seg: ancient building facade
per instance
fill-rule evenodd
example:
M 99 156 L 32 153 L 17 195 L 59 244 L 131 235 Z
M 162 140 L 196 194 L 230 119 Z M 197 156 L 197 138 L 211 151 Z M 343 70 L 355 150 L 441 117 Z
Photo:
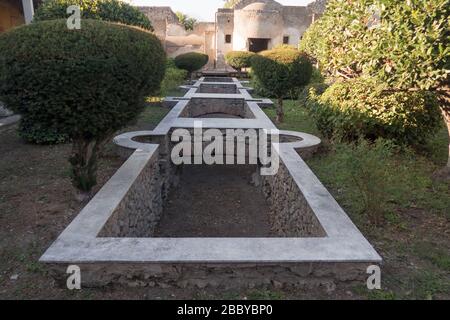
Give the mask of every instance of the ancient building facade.
M 314 14 L 310 7 L 302 6 L 284 6 L 273 0 L 241 0 L 232 8 L 228 9 L 222 8 L 218 9 L 214 22 L 203 22 L 197 23 L 192 31 L 186 31 L 179 22 L 175 14 L 170 7 L 139 7 L 152 21 L 157 36 L 162 40 L 169 56 L 173 57 L 186 52 L 195 51 L 208 54 L 210 67 L 221 68 L 225 66 L 224 57 L 228 51 L 250 51 L 257 52 L 275 47 L 282 44 L 297 46 L 302 35 L 314 19 Z
M 0 0 L 0 33 L 8 30 L 14 27 L 27 23 L 31 22 L 32 16 L 33 18 L 34 8 L 42 2 L 42 0 Z

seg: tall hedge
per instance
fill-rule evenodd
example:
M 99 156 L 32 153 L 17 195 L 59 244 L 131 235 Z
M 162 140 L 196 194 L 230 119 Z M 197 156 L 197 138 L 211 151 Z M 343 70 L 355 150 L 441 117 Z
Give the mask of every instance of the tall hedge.
M 264 90 L 276 97 L 278 101 L 277 106 L 277 122 L 283 122 L 284 117 L 283 104 L 283 98 L 292 90 L 309 83 L 313 70 L 311 62 L 307 55 L 295 49 L 285 48 L 279 48 L 267 51 L 264 51 L 252 58 L 252 67 L 254 74 Z
M 313 92 L 306 104 L 316 123 L 319 130 L 328 138 L 335 137 L 349 141 L 356 140 L 362 137 L 373 141 L 380 137 L 395 141 L 399 144 L 415 145 L 423 142 L 440 127 L 440 119 L 439 110 L 436 98 L 433 94 L 425 91 L 410 92 L 386 91 L 386 84 L 378 84 L 372 79 L 359 78 L 345 81 L 338 81 L 323 92 L 317 92 L 321 87 L 313 88 Z
M 82 18 L 87 19 L 97 19 L 106 21 L 117 22 L 124 24 L 136 26 L 147 30 L 154 31 L 151 23 L 147 16 L 136 8 L 120 0 L 45 0 L 37 9 L 34 16 L 34 21 L 38 21 L 58 19 L 67 18 L 68 14 L 66 12 L 68 6 L 72 5 L 76 5 L 80 6 Z
M 175 57 L 175 63 L 176 67 L 185 70 L 189 73 L 189 77 L 192 73 L 192 72 L 196 71 L 200 69 L 207 64 L 209 59 L 208 55 L 202 53 L 194 52 L 190 52 L 188 53 L 182 54 Z
M 85 19 L 81 30 L 67 30 L 66 19 L 39 22 L 17 28 L 0 35 L 0 99 L 22 116 L 25 122 L 36 123 L 66 135 L 73 141 L 73 150 L 70 160 L 72 167 L 73 181 L 76 187 L 84 191 L 89 191 L 96 182 L 96 172 L 97 154 L 115 132 L 137 117 L 142 110 L 145 96 L 157 91 L 164 76 L 166 57 L 161 43 L 152 33 L 135 28 L 96 20 Z
M 335 78 L 350 79 L 357 77 L 372 77 L 388 85 L 388 90 L 402 92 L 424 90 L 435 93 L 440 100 L 440 108 L 447 125 L 450 139 L 450 59 L 449 32 L 450 0 L 352 0 L 329 0 L 324 15 L 306 31 L 299 46 L 319 61 L 320 67 L 324 73 Z M 450 143 L 447 169 L 450 174 Z
M 95 19 L 120 23 L 135 26 L 152 31 L 153 28 L 149 19 L 141 12 L 136 8 L 120 0 L 45 0 L 37 9 L 34 16 L 34 22 L 66 18 L 69 16 L 66 12 L 68 6 L 73 5 L 79 5 L 81 10 L 82 19 Z M 19 135 L 28 142 L 39 144 L 52 144 L 66 142 L 68 139 L 67 135 L 57 132 L 51 128 L 46 128 L 45 125 L 35 122 L 23 121 L 19 127 Z

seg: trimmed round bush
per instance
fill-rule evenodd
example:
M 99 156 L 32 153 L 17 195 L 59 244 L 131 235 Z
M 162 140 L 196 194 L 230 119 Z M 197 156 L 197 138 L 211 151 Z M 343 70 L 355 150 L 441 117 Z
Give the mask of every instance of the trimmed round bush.
M 175 58 L 175 63 L 176 67 L 187 71 L 190 75 L 191 73 L 200 69 L 207 64 L 209 59 L 208 55 L 196 52 L 191 52 L 183 54 L 182 54 L 176 57 Z
M 379 85 L 372 80 L 364 79 L 355 79 L 335 83 L 326 90 L 320 97 L 312 92 L 312 98 L 308 100 L 307 106 L 316 122 L 318 128 L 325 136 L 330 137 L 336 136 L 345 140 L 355 140 L 361 137 L 373 140 L 384 138 L 392 140 L 397 143 L 414 145 L 422 142 L 439 128 L 441 120 L 436 96 L 428 92 L 389 91 L 385 89 L 384 85 Z
M 283 98 L 288 95 L 290 91 L 308 84 L 311 78 L 313 68 L 308 56 L 302 52 L 295 49 L 287 48 L 281 48 L 264 51 L 252 58 L 252 69 L 258 81 L 262 88 L 278 99 L 277 110 L 277 121 L 282 122 L 284 117 L 283 106 Z
M 46 0 L 36 10 L 34 17 L 34 21 L 38 21 L 60 19 L 66 18 L 69 16 L 66 11 L 69 6 L 74 5 L 78 5 L 81 10 L 81 16 L 85 19 L 95 19 L 125 24 L 139 27 L 147 30 L 154 31 L 151 23 L 147 16 L 136 8 L 124 2 L 117 0 L 50 0 Z
M 36 125 L 65 135 L 73 141 L 73 150 L 71 159 L 73 179 L 75 186 L 84 191 L 89 191 L 96 182 L 96 164 L 97 155 L 101 148 L 117 131 L 136 118 L 143 109 L 145 97 L 158 91 L 164 75 L 166 59 L 162 45 L 155 35 L 142 29 L 96 20 L 83 20 L 82 30 L 68 30 L 65 19 L 39 22 L 16 28 L 0 35 L 0 99 L 16 112 L 22 115 L 24 125 Z
M 227 53 L 225 57 L 226 63 L 235 69 L 239 71 L 240 71 L 244 68 L 248 68 L 251 67 L 251 60 L 255 55 L 255 53 L 247 51 L 231 51 Z
M 136 26 L 148 30 L 153 31 L 153 27 L 148 17 L 136 8 L 124 2 L 117 0 L 98 0 L 94 1 L 78 0 L 46 0 L 36 10 L 33 21 L 38 22 L 40 21 L 67 18 L 68 15 L 66 11 L 68 6 L 72 5 L 76 5 L 80 6 L 81 12 L 82 19 L 95 19 L 120 23 L 132 26 Z M 27 123 L 23 122 L 19 129 L 20 136 L 28 142 L 38 144 L 53 144 L 66 142 L 68 140 L 67 135 L 56 132 L 55 130 L 36 123 Z

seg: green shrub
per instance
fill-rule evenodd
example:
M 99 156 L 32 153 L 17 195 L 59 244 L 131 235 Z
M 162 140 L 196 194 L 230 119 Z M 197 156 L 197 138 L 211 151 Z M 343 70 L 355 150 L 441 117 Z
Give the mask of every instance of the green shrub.
M 79 5 L 82 11 L 82 18 L 87 19 L 95 19 L 121 23 L 134 26 L 153 31 L 153 28 L 149 19 L 144 14 L 134 7 L 128 4 L 118 0 L 98 0 L 94 1 L 78 0 L 45 0 L 37 9 L 34 16 L 34 21 L 39 21 L 59 19 L 68 17 L 66 11 L 68 6 L 73 5 Z M 38 124 L 35 120 L 33 124 L 25 122 L 19 127 L 20 136 L 28 142 L 38 144 L 53 144 L 66 142 L 68 139 L 66 134 L 59 133 L 53 128 L 49 128 L 45 125 Z
M 57 19 L 67 18 L 68 14 L 66 12 L 68 6 L 72 5 L 76 5 L 80 6 L 82 18 L 89 19 L 95 19 L 120 23 L 140 27 L 147 30 L 154 31 L 151 23 L 147 16 L 136 8 L 124 2 L 117 0 L 45 0 L 37 9 L 34 16 L 34 21 L 52 20 Z
M 392 177 L 392 173 L 395 168 L 393 158 L 396 147 L 392 141 L 379 139 L 373 143 L 363 139 L 351 144 L 343 143 L 337 143 L 334 147 L 335 157 L 335 161 L 338 165 L 339 173 L 345 181 L 344 185 L 351 186 L 358 200 L 358 211 L 364 214 L 368 223 L 377 226 L 383 223 L 385 219 L 385 215 L 389 209 L 388 204 L 391 194 L 393 184 Z
M 281 45 L 277 45 L 272 48 L 274 50 L 285 49 L 291 50 L 295 50 L 299 49 L 295 46 L 287 44 L 279 44 Z
M 297 99 L 298 99 L 300 106 L 307 106 L 311 99 L 312 99 L 313 103 L 316 98 L 321 95 L 328 89 L 329 85 L 325 83 L 312 83 L 302 87 L 299 91 Z
M 267 90 L 263 87 L 261 83 L 258 79 L 256 75 L 253 71 L 254 70 L 250 70 L 250 87 L 252 87 L 254 91 L 255 94 L 260 97 L 269 98 L 276 98 L 271 91 Z
M 354 140 L 361 136 L 373 140 L 381 137 L 393 140 L 400 144 L 417 144 L 422 142 L 440 127 L 440 118 L 437 101 L 434 95 L 426 92 L 386 91 L 384 85 L 378 85 L 373 80 L 355 79 L 335 83 L 326 90 L 320 97 L 313 94 L 307 105 L 320 131 L 327 137 L 338 136 L 346 140 Z
M 325 78 L 324 77 L 321 73 L 319 69 L 315 67 L 313 67 L 311 78 L 310 82 L 308 83 L 313 84 L 323 83 L 325 82 Z
M 183 25 L 186 31 L 193 31 L 197 22 L 198 21 L 194 18 L 190 17 L 187 15 L 181 12 L 176 12 L 176 15 L 178 19 L 180 24 Z
M 17 28 L 0 35 L 0 97 L 12 109 L 22 115 L 24 123 L 29 124 L 37 123 L 67 136 L 73 141 L 73 151 L 70 159 L 75 187 L 88 192 L 96 182 L 96 160 L 98 152 L 117 130 L 136 118 L 143 109 L 145 96 L 158 91 L 164 75 L 165 63 L 165 54 L 161 43 L 152 33 L 131 27 L 95 20 L 84 19 L 82 30 L 67 30 L 66 19 L 35 23 Z
M 255 55 L 255 53 L 247 51 L 231 51 L 226 54 L 225 59 L 228 65 L 229 65 L 240 72 L 243 68 L 247 68 L 251 67 L 251 60 Z
M 165 76 L 162 82 L 160 94 L 163 96 L 169 95 L 172 91 L 177 89 L 181 85 L 183 84 L 187 76 L 187 71 L 176 67 L 175 61 L 172 57 L 167 59 Z
M 37 144 L 47 145 L 56 144 L 60 144 L 69 141 L 69 137 L 67 134 L 59 132 L 56 126 L 50 126 L 46 123 L 45 119 L 41 120 L 39 118 L 39 113 L 32 116 L 22 117 L 21 122 L 20 120 L 18 131 L 21 138 L 30 143 Z
M 200 69 L 207 64 L 209 59 L 208 55 L 196 52 L 188 52 L 190 53 L 182 54 L 180 55 L 175 58 L 175 63 L 176 67 L 185 70 L 189 73 L 190 77 L 191 73 Z
M 324 83 L 325 79 L 317 68 L 313 67 L 312 73 L 310 81 L 308 85 L 293 89 L 290 95 L 291 99 L 298 100 L 301 106 L 305 106 L 308 100 L 310 95 L 311 89 L 314 89 L 314 92 L 320 95 L 328 88 L 328 85 Z
M 283 106 L 283 98 L 287 95 L 294 89 L 305 85 L 309 83 L 312 73 L 312 65 L 307 55 L 295 49 L 283 48 L 264 51 L 252 58 L 252 70 L 262 88 L 267 91 L 277 98 L 278 102 L 277 107 L 277 121 L 282 122 L 284 117 Z
M 449 32 L 450 0 L 390 0 L 328 0 L 325 12 L 304 34 L 299 46 L 318 62 L 322 72 L 336 79 L 346 79 L 358 77 L 372 77 L 396 90 L 425 90 L 433 92 L 438 96 L 443 117 L 450 136 L 450 105 L 449 98 L 450 68 L 449 59 L 450 55 Z M 448 156 L 447 172 L 450 172 L 450 156 Z
M 162 82 L 161 87 L 161 95 L 164 96 L 168 95 L 170 92 L 178 88 L 184 81 L 187 75 L 187 71 L 185 70 L 179 69 L 175 67 L 168 67 L 166 70 L 165 76 Z
M 167 58 L 166 65 L 166 69 L 171 68 L 177 68 L 175 63 L 175 59 L 173 58 Z

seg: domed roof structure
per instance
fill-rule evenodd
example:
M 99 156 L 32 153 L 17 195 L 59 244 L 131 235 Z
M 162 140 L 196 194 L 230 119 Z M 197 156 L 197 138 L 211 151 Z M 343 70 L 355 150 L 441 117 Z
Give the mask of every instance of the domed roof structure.
M 258 1 L 250 4 L 243 8 L 242 10 L 249 11 L 268 11 L 279 10 L 282 6 L 278 3 L 274 1 Z

